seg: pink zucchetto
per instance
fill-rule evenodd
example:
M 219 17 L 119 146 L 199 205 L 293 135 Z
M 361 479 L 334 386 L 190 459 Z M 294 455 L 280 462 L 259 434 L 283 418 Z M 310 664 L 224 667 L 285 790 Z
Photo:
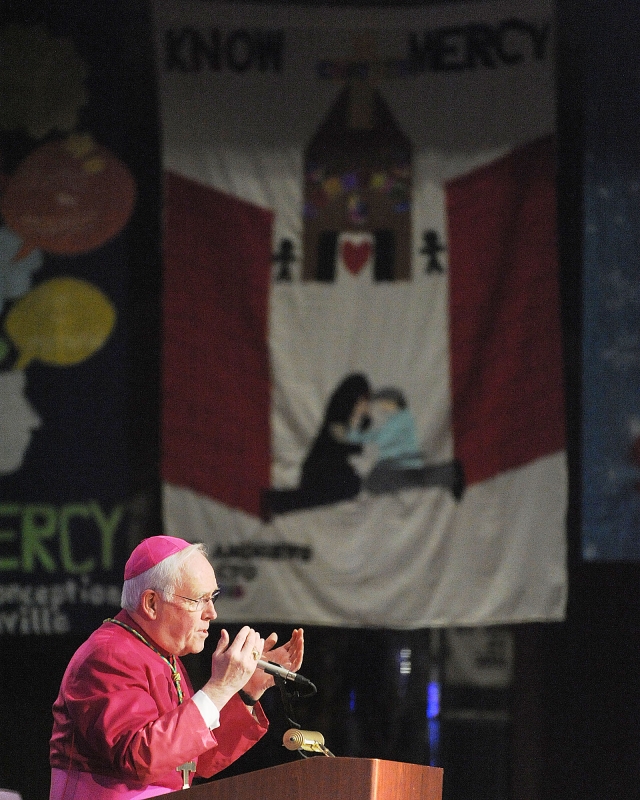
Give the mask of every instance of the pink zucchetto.
M 137 576 L 155 566 L 166 558 L 190 546 L 190 543 L 180 538 L 162 535 L 158 535 L 145 539 L 134 549 L 126 563 L 124 571 L 124 579 L 128 580 Z

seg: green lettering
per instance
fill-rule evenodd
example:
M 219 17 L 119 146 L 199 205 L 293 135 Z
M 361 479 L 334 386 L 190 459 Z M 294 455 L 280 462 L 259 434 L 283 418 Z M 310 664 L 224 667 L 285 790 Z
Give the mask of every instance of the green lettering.
M 90 572 L 95 568 L 95 559 L 89 558 L 81 563 L 76 563 L 73 559 L 70 534 L 70 522 L 72 518 L 77 517 L 88 518 L 90 515 L 90 510 L 86 506 L 79 504 L 70 504 L 63 507 L 60 513 L 59 529 L 60 535 L 60 556 L 63 567 L 66 573 L 73 574 L 82 574 Z
M 0 571 L 13 571 L 19 569 L 19 557 L 12 557 L 0 558 Z M 0 516 L 19 516 L 22 508 L 16 504 L 0 504 Z M 16 540 L 18 533 L 14 530 L 0 530 L 0 543 L 5 542 L 12 542 Z
M 109 570 L 113 568 L 113 542 L 116 531 L 124 513 L 124 507 L 120 505 L 114 507 L 110 516 L 104 515 L 102 510 L 97 502 L 93 501 L 91 505 L 93 513 L 101 533 L 101 565 L 104 570 Z
M 55 508 L 49 505 L 31 505 L 25 507 L 22 525 L 22 558 L 24 571 L 32 573 L 35 569 L 35 563 L 37 559 L 45 570 L 52 573 L 56 571 L 56 564 L 43 543 L 46 540 L 50 539 L 55 535 L 56 529 L 57 516 Z

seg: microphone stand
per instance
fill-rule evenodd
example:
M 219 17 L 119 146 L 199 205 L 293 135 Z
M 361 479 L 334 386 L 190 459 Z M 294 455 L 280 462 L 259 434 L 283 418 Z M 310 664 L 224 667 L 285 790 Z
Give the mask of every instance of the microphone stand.
M 312 684 L 312 690 L 304 694 L 300 694 L 299 688 L 295 687 L 291 689 L 287 686 L 287 682 L 282 676 L 274 675 L 274 681 L 280 692 L 286 719 L 293 728 L 297 729 L 301 728 L 300 724 L 294 719 L 294 714 L 292 706 L 292 700 L 306 698 L 314 695 L 317 691 L 316 687 Z M 324 742 L 313 742 L 313 750 L 322 752 L 325 756 L 336 757 L 324 746 Z M 304 751 L 304 746 L 302 745 L 296 749 L 302 758 L 310 757 Z
M 274 679 L 275 685 L 279 688 L 286 719 L 293 727 L 300 728 L 300 724 L 293 719 L 294 714 L 292 706 L 292 700 L 301 698 L 298 688 L 290 690 L 285 679 L 275 674 Z

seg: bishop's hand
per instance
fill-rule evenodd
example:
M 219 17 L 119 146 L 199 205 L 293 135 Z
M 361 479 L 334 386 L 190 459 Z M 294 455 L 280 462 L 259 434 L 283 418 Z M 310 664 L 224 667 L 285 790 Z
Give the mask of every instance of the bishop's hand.
M 261 658 L 278 664 L 293 672 L 298 672 L 302 663 L 304 652 L 304 635 L 303 628 L 293 630 L 290 640 L 276 648 L 278 638 L 275 632 L 270 634 L 264 642 Z M 259 699 L 266 689 L 274 685 L 274 677 L 258 668 L 243 687 L 244 692 L 255 700 Z
M 265 641 L 260 637 L 259 633 L 248 626 L 243 626 L 231 644 L 228 632 L 224 628 L 212 657 L 211 676 L 202 689 L 220 711 L 238 690 L 246 686 L 256 670 L 257 660 L 262 657 Z

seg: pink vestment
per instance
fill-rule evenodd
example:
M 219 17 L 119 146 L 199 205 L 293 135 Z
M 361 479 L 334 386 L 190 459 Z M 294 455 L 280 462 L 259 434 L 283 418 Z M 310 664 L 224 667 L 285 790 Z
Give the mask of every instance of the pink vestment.
M 65 672 L 58 697 L 53 706 L 54 725 L 50 746 L 52 777 L 50 800 L 131 800 L 179 790 L 183 787 L 182 776 L 175 768 L 189 761 L 197 761 L 196 774 L 207 778 L 228 766 L 261 738 L 267 730 L 268 722 L 259 704 L 255 706 L 256 720 L 236 694 L 221 710 L 219 728 L 209 730 L 192 698 L 193 690 L 184 666 L 178 661 L 185 701 L 180 705 L 169 665 L 154 651 L 130 632 L 113 623 L 105 622 L 74 654 Z M 140 629 L 123 610 L 116 618 L 136 629 Z

